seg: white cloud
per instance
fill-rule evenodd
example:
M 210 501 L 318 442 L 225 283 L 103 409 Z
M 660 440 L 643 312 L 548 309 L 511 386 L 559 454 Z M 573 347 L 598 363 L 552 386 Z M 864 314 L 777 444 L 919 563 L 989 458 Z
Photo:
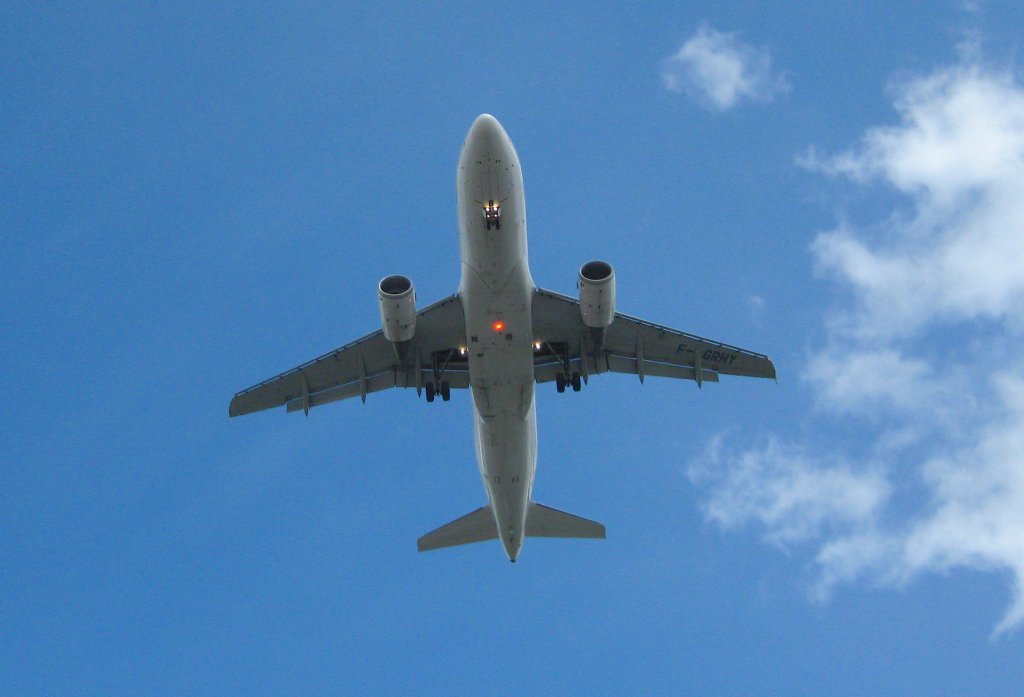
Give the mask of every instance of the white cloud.
M 1020 253 L 1024 236 L 1024 127 L 1024 92 L 1010 75 L 989 73 L 972 64 L 948 69 L 904 85 L 896 102 L 901 124 L 868 130 L 859 148 L 824 160 L 812 154 L 804 162 L 826 173 L 866 184 L 877 180 L 909 196 L 914 208 L 909 220 L 896 216 L 880 225 L 885 238 L 881 244 L 870 244 L 858 230 L 844 226 L 819 236 L 812 247 L 821 270 L 847 284 L 855 294 L 860 308 L 852 327 L 860 335 L 890 336 L 915 332 L 934 322 L 978 318 L 996 319 L 1020 318 L 1024 309 L 1024 254 Z
M 856 582 L 902 586 L 924 573 L 965 569 L 1010 572 L 1012 598 L 996 634 L 1024 626 L 1024 361 L 1019 356 L 1024 319 L 1024 89 L 1011 74 L 982 67 L 975 52 L 961 52 L 962 63 L 894 87 L 899 123 L 867 130 L 858 147 L 828 158 L 812 150 L 800 161 L 810 169 L 865 187 L 880 185 L 900 193 L 908 206 L 869 226 L 846 222 L 816 238 L 812 246 L 817 270 L 846 290 L 845 299 L 825 320 L 829 339 L 810 361 L 804 375 L 824 413 L 858 418 L 868 465 L 807 445 L 778 442 L 726 455 L 712 449 L 720 475 L 706 478 L 708 452 L 691 466 L 691 477 L 707 488 L 706 518 L 726 528 L 754 522 L 771 541 L 803 541 L 816 545 L 817 595 L 826 598 L 838 584 Z M 925 502 L 912 509 L 906 501 L 923 498 L 890 496 L 902 488 L 922 495 Z
M 772 438 L 761 448 L 740 453 L 724 451 L 722 437 L 712 441 L 701 457 L 690 466 L 689 475 L 693 482 L 711 488 L 711 495 L 703 505 L 705 518 L 727 529 L 736 528 L 754 520 L 766 527 L 768 540 L 783 546 L 819 537 L 825 530 L 841 530 L 861 528 L 870 523 L 890 494 L 890 486 L 878 472 L 855 472 L 848 464 L 839 462 L 823 467 L 816 466 L 803 448 L 784 445 Z
M 782 74 L 773 74 L 771 54 L 765 49 L 756 49 L 739 41 L 735 34 L 719 32 L 704 24 L 678 51 L 665 62 L 662 75 L 664 85 L 668 90 L 687 93 L 709 109 L 723 111 L 735 106 L 740 100 L 769 101 L 778 93 L 789 88 L 788 82 Z
M 930 366 L 926 361 L 906 358 L 891 348 L 872 349 L 860 346 L 848 351 L 845 346 L 831 348 L 818 353 L 809 360 L 804 377 L 814 385 L 820 403 L 843 412 L 862 413 L 919 408 L 933 402 L 935 390 L 941 386 L 936 383 Z
M 923 468 L 923 476 L 933 494 L 933 510 L 915 522 L 905 538 L 902 565 L 903 576 L 912 576 L 922 570 L 948 571 L 960 567 L 988 570 L 1009 569 L 1013 575 L 1013 600 L 996 631 L 1005 631 L 1024 623 L 1024 372 L 1004 373 L 997 376 L 992 387 L 1005 411 L 1002 417 L 980 427 L 975 440 L 956 451 L 930 460 Z
M 995 629 L 997 634 L 1018 628 L 1024 620 L 1024 370 L 1013 376 L 1001 375 L 991 387 L 1002 411 L 1000 416 L 978 426 L 961 447 L 937 454 L 919 465 L 918 474 L 930 497 L 925 507 L 894 526 L 873 525 L 847 535 L 821 536 L 822 544 L 816 559 L 822 573 L 815 592 L 826 598 L 837 584 L 867 577 L 881 584 L 904 585 L 925 572 L 947 573 L 960 568 L 987 571 L 1010 571 L 1012 595 L 1010 605 Z M 805 476 L 816 477 L 821 467 L 811 463 Z M 955 448 L 948 438 L 943 444 Z

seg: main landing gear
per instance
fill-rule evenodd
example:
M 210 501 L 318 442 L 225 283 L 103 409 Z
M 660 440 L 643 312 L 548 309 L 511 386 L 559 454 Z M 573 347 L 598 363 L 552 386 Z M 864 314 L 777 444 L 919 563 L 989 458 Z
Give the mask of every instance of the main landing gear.
M 433 403 L 437 395 L 441 395 L 442 401 L 446 402 L 450 400 L 451 393 L 449 381 L 442 381 L 439 386 L 435 388 L 435 384 L 432 382 L 428 382 L 424 385 L 426 397 L 426 401 L 429 403 Z
M 559 393 L 564 393 L 567 385 L 571 386 L 574 392 L 579 392 L 581 389 L 581 378 L 580 373 L 574 371 L 568 379 L 566 377 L 564 373 L 558 373 L 556 376 L 556 388 Z

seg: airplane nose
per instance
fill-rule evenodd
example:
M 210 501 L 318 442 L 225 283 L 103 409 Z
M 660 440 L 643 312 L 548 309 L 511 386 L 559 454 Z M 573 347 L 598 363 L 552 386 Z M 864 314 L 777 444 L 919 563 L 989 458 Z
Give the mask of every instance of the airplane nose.
M 499 121 L 494 116 L 485 113 L 476 118 L 471 127 L 469 136 L 473 139 L 482 138 L 492 139 L 493 138 L 505 136 L 505 132 Z

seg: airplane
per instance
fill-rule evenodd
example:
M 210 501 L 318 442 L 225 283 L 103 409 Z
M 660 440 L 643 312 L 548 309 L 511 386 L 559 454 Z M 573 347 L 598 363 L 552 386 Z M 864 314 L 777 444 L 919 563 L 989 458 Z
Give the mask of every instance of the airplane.
M 616 312 L 615 272 L 609 262 L 589 261 L 579 269 L 576 298 L 541 289 L 534 282 L 528 265 L 526 212 L 522 172 L 515 148 L 497 118 L 485 113 L 474 120 L 463 143 L 457 169 L 457 206 L 462 277 L 456 293 L 418 311 L 413 281 L 402 275 L 386 276 L 377 287 L 381 329 L 234 395 L 229 407 L 229 417 L 282 406 L 291 413 L 358 396 L 365 403 L 368 394 L 395 387 L 412 388 L 428 402 L 449 401 L 452 389 L 471 390 L 477 461 L 488 500 L 487 504 L 418 538 L 420 552 L 499 538 L 510 561 L 516 562 L 525 537 L 606 538 L 603 524 L 532 501 L 537 455 L 535 384 L 554 382 L 558 393 L 580 390 L 591 378 L 609 372 L 654 377 L 716 382 L 722 374 L 776 379 L 775 366 L 767 356 L 669 328 Z

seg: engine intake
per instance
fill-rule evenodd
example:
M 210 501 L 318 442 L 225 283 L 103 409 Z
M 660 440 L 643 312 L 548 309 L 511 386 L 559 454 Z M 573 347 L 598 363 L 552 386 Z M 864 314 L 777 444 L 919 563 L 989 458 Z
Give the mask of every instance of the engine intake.
M 394 275 L 383 278 L 378 284 L 378 297 L 384 336 L 390 341 L 397 343 L 411 340 L 415 333 L 416 314 L 415 293 L 412 281 L 407 277 L 400 275 Z
M 614 271 L 611 265 L 603 261 L 591 261 L 586 263 L 580 268 L 577 285 L 579 290 L 580 307 L 583 323 L 587 326 L 593 328 L 604 328 L 609 326 L 614 319 L 615 307 L 615 280 Z

